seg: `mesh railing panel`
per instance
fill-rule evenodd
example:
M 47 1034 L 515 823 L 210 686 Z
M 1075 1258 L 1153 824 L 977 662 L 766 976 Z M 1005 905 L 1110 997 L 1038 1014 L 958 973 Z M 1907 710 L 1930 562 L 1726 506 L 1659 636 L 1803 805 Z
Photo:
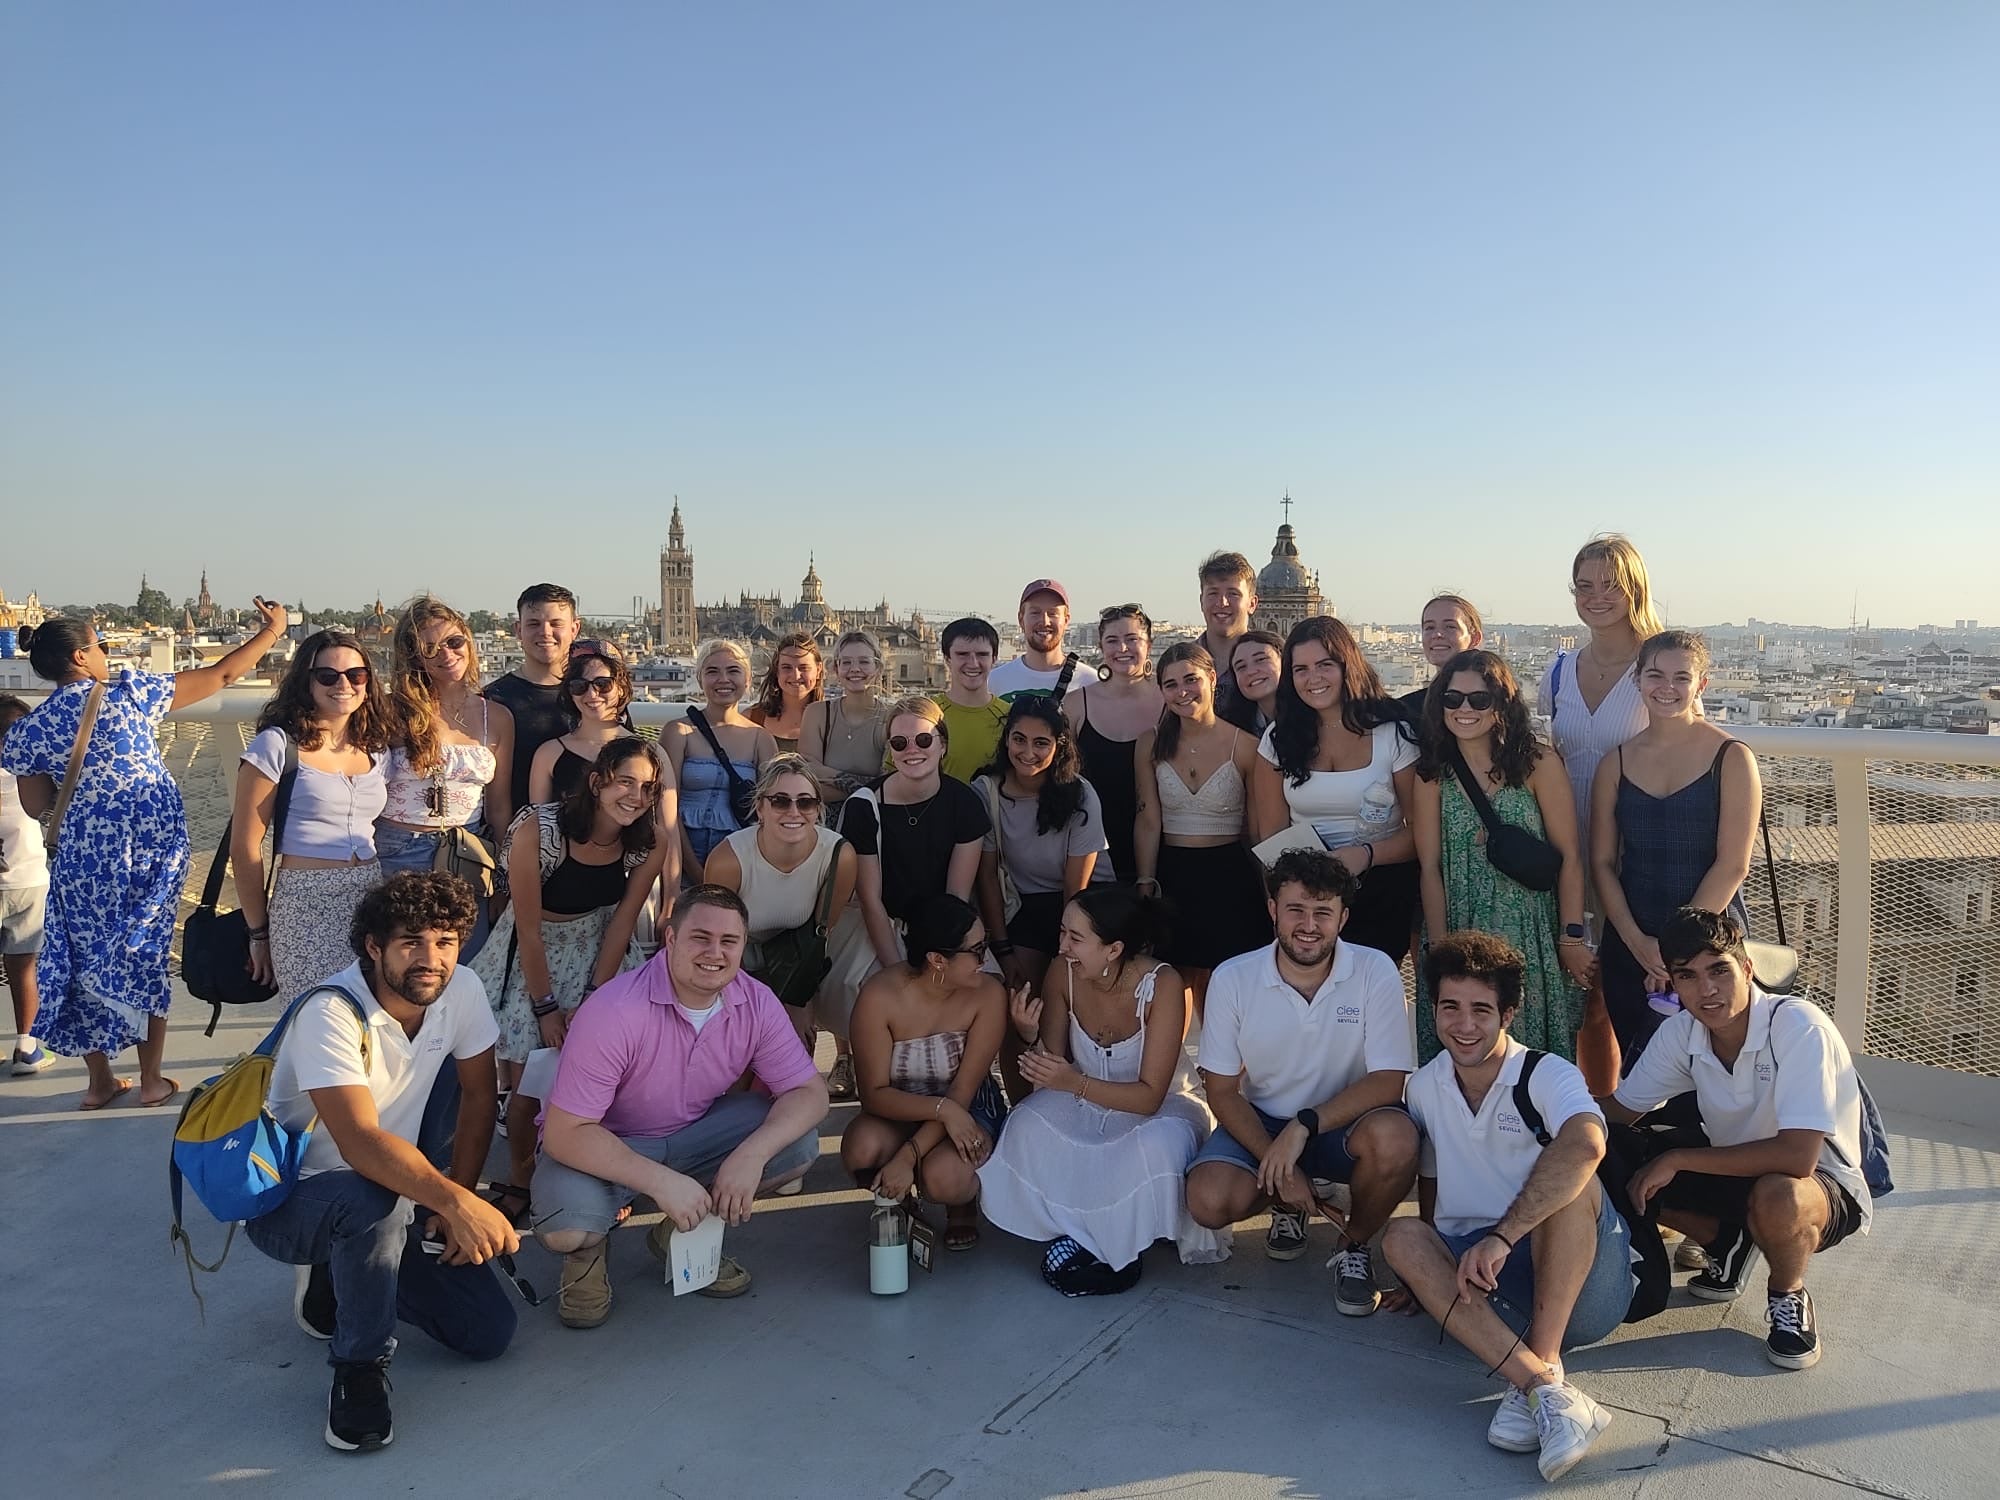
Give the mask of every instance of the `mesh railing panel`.
M 1831 763 L 1820 758 L 1765 756 L 1759 764 L 1786 941 L 1800 952 L 1801 965 L 1795 991 L 1830 1009 L 1836 977 L 1838 823 Z M 1752 863 L 1744 891 L 1753 938 L 1776 943 L 1780 936 L 1762 834 L 1753 843 Z

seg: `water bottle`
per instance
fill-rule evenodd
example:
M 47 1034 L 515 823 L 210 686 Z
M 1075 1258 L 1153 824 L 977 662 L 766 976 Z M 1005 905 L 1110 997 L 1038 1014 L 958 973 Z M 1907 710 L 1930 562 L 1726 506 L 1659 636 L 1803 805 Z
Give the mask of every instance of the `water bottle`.
M 1357 842 L 1376 842 L 1391 834 L 1400 817 L 1399 810 L 1392 781 L 1385 779 L 1371 782 L 1363 792 L 1356 817 L 1357 827 Z
M 874 1295 L 896 1295 L 907 1291 L 909 1283 L 909 1237 L 908 1220 L 899 1201 L 879 1195 L 874 1195 L 869 1238 L 869 1289 Z

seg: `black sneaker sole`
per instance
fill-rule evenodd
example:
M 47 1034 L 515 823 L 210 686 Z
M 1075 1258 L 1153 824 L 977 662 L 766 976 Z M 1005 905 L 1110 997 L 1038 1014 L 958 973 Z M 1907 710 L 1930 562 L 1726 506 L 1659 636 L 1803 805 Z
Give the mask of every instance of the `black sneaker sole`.
M 337 1436 L 329 1421 L 324 1431 L 324 1438 L 327 1445 L 337 1451 L 350 1452 L 373 1451 L 390 1445 L 393 1440 L 393 1429 L 379 1438 L 369 1437 L 352 1441 Z

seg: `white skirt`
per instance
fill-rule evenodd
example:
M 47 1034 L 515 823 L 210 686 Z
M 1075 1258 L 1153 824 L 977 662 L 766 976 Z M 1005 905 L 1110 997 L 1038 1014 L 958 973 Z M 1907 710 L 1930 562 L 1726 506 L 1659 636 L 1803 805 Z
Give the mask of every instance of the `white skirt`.
M 1041 1243 L 1068 1235 L 1113 1269 L 1125 1267 L 1157 1239 L 1173 1239 L 1183 1263 L 1202 1264 L 1227 1259 L 1230 1244 L 1224 1234 L 1197 1226 L 1185 1208 L 1184 1177 L 1212 1124 L 1203 1104 L 1186 1093 L 1170 1092 L 1155 1115 L 1145 1116 L 1103 1108 L 1068 1092 L 1039 1089 L 1012 1111 L 990 1159 L 979 1169 L 981 1209 L 988 1220 L 1009 1233 Z

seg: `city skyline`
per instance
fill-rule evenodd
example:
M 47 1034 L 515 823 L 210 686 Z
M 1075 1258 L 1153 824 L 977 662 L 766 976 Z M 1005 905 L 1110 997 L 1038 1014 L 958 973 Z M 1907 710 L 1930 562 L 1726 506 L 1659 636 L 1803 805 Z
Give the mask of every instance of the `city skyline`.
M 0 62 L 0 182 L 11 206 L 7 277 L 0 279 L 0 466 L 9 592 L 92 603 L 108 579 L 209 577 L 217 601 L 240 608 L 252 592 L 394 601 L 421 584 L 466 607 L 504 607 L 523 583 L 553 575 L 601 610 L 657 595 L 657 555 L 676 493 L 703 558 L 699 602 L 792 587 L 809 555 L 837 594 L 1010 615 L 1020 582 L 1054 574 L 1086 614 L 1134 596 L 1165 617 L 1193 617 L 1195 563 L 1219 547 L 1263 565 L 1286 492 L 1306 559 L 1349 618 L 1407 622 L 1432 591 L 1462 591 L 1495 618 L 1564 622 L 1568 557 L 1594 531 L 1632 534 L 1674 622 L 1999 619 L 2000 199 L 1969 189 L 2000 155 L 2000 10 L 1971 3 L 1902 10 L 1779 3 L 1611 13 L 1554 1 L 1511 8 L 1016 6 L 1003 11 L 521 10 L 359 5 L 332 12 L 8 6 Z

